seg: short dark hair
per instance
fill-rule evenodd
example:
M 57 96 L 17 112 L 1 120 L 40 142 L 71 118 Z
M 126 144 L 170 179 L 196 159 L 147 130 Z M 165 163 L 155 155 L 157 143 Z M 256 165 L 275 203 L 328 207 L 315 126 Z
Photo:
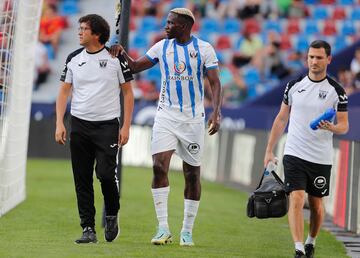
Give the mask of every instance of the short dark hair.
M 105 44 L 109 39 L 110 35 L 110 27 L 108 23 L 104 18 L 99 15 L 95 14 L 91 14 L 84 16 L 79 19 L 79 23 L 86 23 L 90 28 L 93 34 L 99 35 L 99 41 L 101 44 Z
M 318 49 L 320 48 L 324 48 L 325 50 L 326 55 L 329 56 L 331 55 L 331 47 L 329 43 L 323 40 L 316 40 L 312 42 L 311 43 L 309 47 L 310 48 L 314 48 Z

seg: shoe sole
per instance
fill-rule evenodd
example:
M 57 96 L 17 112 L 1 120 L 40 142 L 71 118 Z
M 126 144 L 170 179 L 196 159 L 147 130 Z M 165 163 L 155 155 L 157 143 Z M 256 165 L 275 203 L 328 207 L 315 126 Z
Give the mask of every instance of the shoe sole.
M 180 246 L 184 246 L 189 247 L 194 246 L 194 243 L 188 243 L 180 242 Z
M 78 245 L 85 244 L 96 244 L 100 241 L 92 242 L 78 242 L 74 241 L 74 244 Z
M 151 243 L 155 245 L 163 245 L 172 243 L 172 237 L 170 237 L 166 239 L 156 240 L 151 240 Z

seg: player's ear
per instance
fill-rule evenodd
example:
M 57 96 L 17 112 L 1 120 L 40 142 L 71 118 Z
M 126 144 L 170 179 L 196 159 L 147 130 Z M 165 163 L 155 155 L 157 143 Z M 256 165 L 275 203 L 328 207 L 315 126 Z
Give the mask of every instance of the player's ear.
M 332 59 L 332 56 L 330 54 L 327 58 L 328 60 L 328 64 L 330 64 Z

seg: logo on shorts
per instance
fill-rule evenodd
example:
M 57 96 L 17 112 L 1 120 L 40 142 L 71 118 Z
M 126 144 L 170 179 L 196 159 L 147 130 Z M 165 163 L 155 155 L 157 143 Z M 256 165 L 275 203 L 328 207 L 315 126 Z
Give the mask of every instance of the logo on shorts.
M 314 182 L 314 186 L 319 189 L 321 189 L 325 187 L 326 183 L 326 178 L 322 176 L 319 176 L 315 178 Z
M 200 148 L 199 144 L 195 143 L 190 143 L 192 144 L 189 144 L 187 148 L 188 150 L 191 154 L 197 154 L 199 152 Z

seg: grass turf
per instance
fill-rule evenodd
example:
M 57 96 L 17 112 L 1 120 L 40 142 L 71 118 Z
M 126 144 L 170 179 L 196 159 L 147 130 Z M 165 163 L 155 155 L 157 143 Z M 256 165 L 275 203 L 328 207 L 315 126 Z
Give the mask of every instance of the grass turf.
M 245 214 L 247 194 L 214 183 L 202 182 L 202 198 L 193 233 L 195 247 L 179 247 L 179 233 L 181 228 L 183 216 L 183 191 L 184 181 L 181 173 L 171 172 L 170 178 L 171 189 L 169 199 L 169 222 L 174 241 L 172 244 L 164 246 L 154 246 L 149 243 L 156 230 L 156 221 L 150 189 L 152 174 L 151 169 L 125 167 L 123 170 L 120 218 L 121 234 L 112 244 L 104 241 L 103 230 L 100 226 L 102 206 L 103 205 L 99 184 L 95 179 L 96 208 L 98 212 L 96 216 L 98 244 L 82 245 L 77 245 L 72 242 L 81 235 L 70 163 L 69 161 L 29 159 L 28 163 L 27 176 L 27 200 L 0 218 L 0 257 L 9 258 L 58 258 L 69 257 L 73 258 L 94 257 L 216 257 L 276 258 L 293 257 L 293 245 L 289 231 L 286 218 L 264 220 L 252 219 L 247 218 Z M 342 243 L 337 242 L 329 232 L 322 231 L 317 241 L 316 257 L 334 257 L 338 258 L 347 257 Z

